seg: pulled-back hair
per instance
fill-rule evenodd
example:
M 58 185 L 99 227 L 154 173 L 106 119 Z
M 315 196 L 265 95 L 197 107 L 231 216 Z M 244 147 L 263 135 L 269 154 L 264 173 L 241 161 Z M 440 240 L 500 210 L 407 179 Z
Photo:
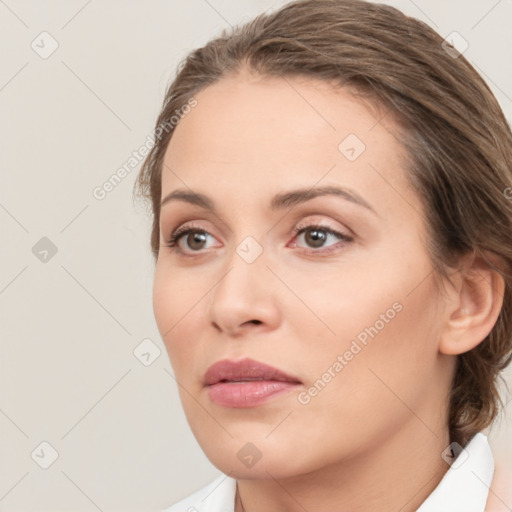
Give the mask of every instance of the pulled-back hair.
M 512 358 L 512 134 L 497 100 L 481 77 L 462 55 L 449 47 L 438 34 L 427 25 L 389 6 L 357 0 L 298 0 L 229 30 L 189 54 L 180 64 L 177 75 L 167 90 L 156 128 L 163 125 L 199 91 L 244 67 L 268 77 L 302 76 L 327 81 L 359 92 L 385 108 L 402 128 L 401 141 L 408 155 L 407 178 L 424 205 L 428 236 L 427 248 L 436 276 L 447 277 L 449 268 L 455 267 L 463 254 L 496 254 L 502 263 L 498 269 L 505 281 L 504 303 L 496 323 L 487 337 L 473 349 L 458 356 L 450 397 L 449 421 L 450 439 L 464 446 L 475 433 L 491 425 L 500 410 L 499 375 Z M 133 192 L 150 201 L 153 218 L 151 247 L 155 260 L 159 250 L 159 223 L 163 158 L 174 131 L 170 130 L 159 137 L 143 164 Z

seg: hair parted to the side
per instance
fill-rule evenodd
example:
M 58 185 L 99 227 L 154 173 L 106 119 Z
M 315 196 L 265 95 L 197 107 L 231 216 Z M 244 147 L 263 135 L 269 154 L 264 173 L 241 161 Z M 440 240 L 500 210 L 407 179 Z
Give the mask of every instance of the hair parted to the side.
M 425 24 L 389 6 L 358 0 L 298 0 L 228 31 L 192 52 L 181 63 L 176 77 L 168 88 L 156 126 L 160 126 L 200 90 L 245 66 L 263 76 L 273 77 L 302 76 L 336 83 L 358 91 L 385 107 L 403 128 L 403 141 L 409 160 L 407 172 L 411 185 L 423 202 L 429 236 L 427 248 L 437 275 L 446 277 L 448 268 L 456 266 L 460 256 L 469 252 L 495 254 L 502 263 L 499 270 L 506 283 L 503 306 L 496 324 L 485 340 L 472 350 L 459 356 L 450 398 L 449 423 L 451 441 L 465 446 L 475 433 L 491 425 L 502 404 L 498 390 L 500 373 L 512 360 L 512 196 L 512 149 L 512 134 L 498 102 L 484 81 L 462 55 L 456 58 L 445 50 L 442 37 Z M 134 188 L 134 194 L 150 201 L 153 218 L 151 249 L 156 260 L 160 242 L 159 223 L 163 158 L 173 133 L 169 131 L 157 141 L 144 162 Z

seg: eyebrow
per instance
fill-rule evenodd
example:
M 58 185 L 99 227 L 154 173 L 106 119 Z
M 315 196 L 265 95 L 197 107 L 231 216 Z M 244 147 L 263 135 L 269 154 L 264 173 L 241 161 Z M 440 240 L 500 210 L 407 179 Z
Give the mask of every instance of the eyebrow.
M 293 207 L 299 204 L 313 199 L 317 197 L 332 195 L 337 196 L 367 209 L 377 215 L 376 211 L 357 193 L 345 188 L 333 186 L 325 186 L 307 189 L 299 189 L 277 194 L 271 200 L 270 207 L 272 211 L 276 211 Z M 172 201 L 183 201 L 211 211 L 216 213 L 215 203 L 206 195 L 183 189 L 177 189 L 165 196 L 160 205 L 162 207 Z

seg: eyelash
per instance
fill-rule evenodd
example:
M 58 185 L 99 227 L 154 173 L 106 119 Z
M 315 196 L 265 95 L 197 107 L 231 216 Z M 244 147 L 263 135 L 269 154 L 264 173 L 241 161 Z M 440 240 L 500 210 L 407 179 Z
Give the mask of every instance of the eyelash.
M 201 228 L 193 225 L 189 225 L 177 229 L 169 238 L 166 242 L 166 246 L 170 248 L 174 251 L 178 252 L 186 256 L 194 256 L 188 254 L 179 247 L 178 243 L 181 238 L 187 234 L 197 232 L 207 234 L 211 236 L 208 232 Z M 338 237 L 341 241 L 348 242 L 352 242 L 353 238 L 341 232 L 334 230 L 327 226 L 318 224 L 299 225 L 292 229 L 296 237 L 297 237 L 304 232 L 312 230 L 319 230 L 331 235 Z M 314 249 L 310 248 L 307 252 L 320 253 L 329 253 L 337 249 L 334 244 L 333 246 L 329 246 L 325 249 Z M 200 254 L 200 251 L 191 251 L 194 253 Z

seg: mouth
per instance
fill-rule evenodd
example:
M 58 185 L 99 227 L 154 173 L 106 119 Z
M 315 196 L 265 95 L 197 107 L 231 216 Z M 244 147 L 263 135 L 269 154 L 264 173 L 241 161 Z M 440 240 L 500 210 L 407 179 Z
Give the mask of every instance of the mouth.
M 278 369 L 257 361 L 247 358 L 239 361 L 223 360 L 219 361 L 210 366 L 204 377 L 204 385 L 207 389 L 210 399 L 215 403 L 222 406 L 237 408 L 253 407 L 264 403 L 302 384 L 299 379 Z

